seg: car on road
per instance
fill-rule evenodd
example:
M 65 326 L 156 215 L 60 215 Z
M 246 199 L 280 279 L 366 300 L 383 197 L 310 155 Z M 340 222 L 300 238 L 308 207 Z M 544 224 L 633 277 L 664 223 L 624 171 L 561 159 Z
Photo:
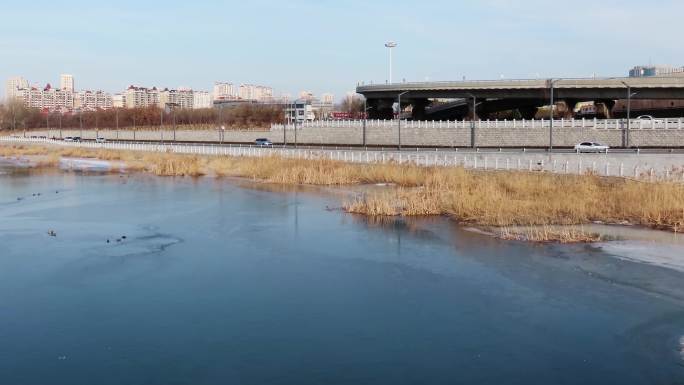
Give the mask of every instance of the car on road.
M 70 136 L 66 136 L 68 137 L 64 137 L 63 141 L 68 142 L 74 142 L 74 138 Z
M 266 138 L 259 138 L 255 140 L 255 145 L 259 146 L 263 146 L 268 147 L 272 146 L 273 144 L 271 141 Z
M 78 136 L 74 136 L 76 137 L 72 137 L 73 141 L 76 142 L 81 142 L 82 140 L 82 138 Z
M 102 137 L 97 137 L 99 138 L 96 138 L 95 142 L 98 143 L 106 143 L 106 139 Z
M 603 152 L 607 153 L 610 147 L 596 142 L 583 142 L 574 146 L 575 151 L 579 153 L 587 152 L 591 152 L 598 153 Z

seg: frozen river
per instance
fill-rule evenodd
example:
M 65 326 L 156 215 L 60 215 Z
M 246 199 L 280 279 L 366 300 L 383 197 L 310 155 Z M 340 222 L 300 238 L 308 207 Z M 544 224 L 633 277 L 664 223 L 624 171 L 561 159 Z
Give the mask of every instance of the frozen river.
M 677 384 L 684 380 L 680 340 L 684 334 L 684 273 L 676 268 L 636 262 L 635 249 L 624 243 L 606 247 L 599 245 L 543 246 L 503 241 L 466 231 L 442 219 L 372 221 L 325 208 L 339 206 L 338 198 L 309 189 L 278 189 L 236 181 L 67 172 L 41 172 L 0 165 L 0 384 L 393 384 Z M 613 257 L 625 248 L 632 257 Z

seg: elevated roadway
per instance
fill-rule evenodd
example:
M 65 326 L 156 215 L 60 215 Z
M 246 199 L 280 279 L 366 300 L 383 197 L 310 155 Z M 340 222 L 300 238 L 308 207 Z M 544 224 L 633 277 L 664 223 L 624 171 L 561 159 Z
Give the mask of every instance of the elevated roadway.
M 667 100 L 684 99 L 684 77 L 645 77 L 639 78 L 546 79 L 432 82 L 400 83 L 358 86 L 356 91 L 365 96 L 370 107 L 369 114 L 374 118 L 390 118 L 392 114 L 392 105 L 396 102 L 398 95 L 404 93 L 402 97 L 402 107 L 412 105 L 414 119 L 424 119 L 431 99 L 455 99 L 478 100 L 481 104 L 477 104 L 474 112 L 472 107 L 473 103 L 462 104 L 460 110 L 462 115 L 466 106 L 470 106 L 466 112 L 470 117 L 481 112 L 492 112 L 510 109 L 518 109 L 525 118 L 532 118 L 539 107 L 550 104 L 551 92 L 553 88 L 554 102 L 564 102 L 566 111 L 571 111 L 577 102 L 589 101 L 605 105 L 610 112 L 616 100 L 626 99 L 629 92 L 632 99 L 651 100 Z

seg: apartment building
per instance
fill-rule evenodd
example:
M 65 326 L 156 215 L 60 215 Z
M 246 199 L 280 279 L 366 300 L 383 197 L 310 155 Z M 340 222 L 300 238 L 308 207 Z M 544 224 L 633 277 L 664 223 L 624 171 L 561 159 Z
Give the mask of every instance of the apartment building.
M 44 88 L 36 87 L 28 87 L 15 90 L 13 98 L 23 101 L 23 102 L 26 107 L 50 111 L 65 112 L 71 111 L 74 107 L 74 93 L 66 90 L 52 88 L 50 84 L 47 84 Z
M 213 89 L 213 100 L 229 100 L 237 98 L 237 94 L 234 87 L 233 83 L 221 82 L 215 82 Z
M 194 91 L 187 89 L 170 90 L 166 88 L 159 93 L 159 101 L 158 106 L 161 108 L 171 107 L 185 109 L 193 109 L 194 95 Z
M 74 80 L 73 75 L 67 74 L 61 74 L 60 77 L 60 89 L 68 91 L 73 92 L 75 91 L 74 84 Z
M 193 109 L 199 109 L 212 108 L 213 104 L 211 94 L 206 91 L 193 91 Z
M 84 90 L 75 94 L 73 105 L 75 110 L 92 111 L 100 109 L 109 109 L 113 107 L 113 100 L 112 95 L 103 91 L 96 91 Z
M 269 101 L 273 99 L 273 90 L 271 87 L 249 84 L 240 84 L 238 91 L 238 98 L 245 100 L 251 100 L 255 101 L 264 102 Z
M 27 80 L 22 77 L 18 76 L 16 77 L 12 77 L 7 80 L 6 85 L 6 96 L 7 100 L 16 99 L 20 94 L 19 90 L 29 89 L 29 84 L 28 80 Z
M 152 106 L 159 106 L 160 102 L 160 92 L 156 87 L 148 88 L 131 85 L 124 91 L 123 96 L 125 100 L 125 108 L 140 108 Z

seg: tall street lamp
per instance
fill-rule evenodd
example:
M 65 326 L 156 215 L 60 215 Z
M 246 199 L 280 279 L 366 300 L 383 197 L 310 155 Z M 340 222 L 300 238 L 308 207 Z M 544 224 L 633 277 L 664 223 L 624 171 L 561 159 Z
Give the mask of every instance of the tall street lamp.
M 401 110 L 402 112 L 401 103 L 401 96 L 406 94 L 410 92 L 411 91 L 404 91 L 398 95 L 398 146 L 398 150 L 401 151 Z
M 116 139 L 118 142 L 119 138 L 119 107 L 115 108 L 115 116 L 116 134 Z
M 549 131 L 549 152 L 551 152 L 553 148 L 553 136 L 554 114 L 554 84 L 562 79 L 549 79 L 550 93 L 550 115 L 549 120 L 550 118 Z
M 472 98 L 473 103 L 472 106 L 472 111 L 473 115 L 471 121 L 471 148 L 475 148 L 476 146 L 475 135 L 475 131 L 476 125 L 475 120 L 477 117 L 477 107 L 480 103 L 477 103 L 477 97 L 474 95 L 470 93 L 467 94 Z
M 622 84 L 626 86 L 627 90 L 627 105 L 626 110 L 627 122 L 625 136 L 625 147 L 629 147 L 629 137 L 631 122 L 631 101 L 632 97 L 636 95 L 639 92 L 631 92 L 631 86 L 627 83 L 625 81 L 621 81 Z
M 392 41 L 385 43 L 385 47 L 389 49 L 389 83 L 392 84 L 392 49 L 396 47 L 397 47 L 397 43 Z
M 368 111 L 373 108 L 373 106 L 369 107 L 367 107 L 367 101 L 364 97 L 364 111 L 363 122 L 362 139 L 362 143 L 363 147 L 366 147 L 366 142 L 367 142 L 366 138 L 366 134 L 367 120 Z
M 291 106 L 294 113 L 294 117 L 293 121 L 294 125 L 294 146 L 296 149 L 298 145 L 297 132 L 297 125 L 299 118 L 299 112 L 298 103 L 300 102 L 304 102 L 303 107 L 303 115 L 304 115 L 303 119 L 305 122 L 306 118 L 306 105 L 307 105 L 304 99 L 295 99 L 292 104 Z

